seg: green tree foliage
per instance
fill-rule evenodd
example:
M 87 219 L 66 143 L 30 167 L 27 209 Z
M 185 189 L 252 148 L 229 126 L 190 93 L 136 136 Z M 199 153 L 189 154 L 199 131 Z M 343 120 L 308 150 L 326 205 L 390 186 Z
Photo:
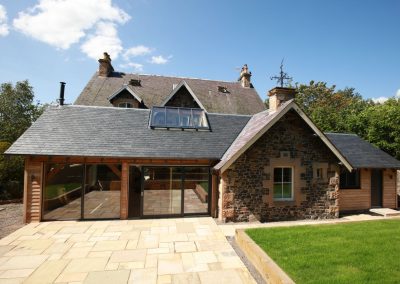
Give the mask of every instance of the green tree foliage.
M 19 198 L 22 196 L 23 181 L 23 157 L 6 157 L 3 154 L 16 139 L 39 117 L 43 110 L 43 106 L 38 103 L 34 103 L 34 95 L 32 86 L 26 80 L 15 83 L 15 87 L 12 83 L 4 83 L 0 85 L 0 199 Z
M 296 86 L 297 90 L 296 101 L 310 117 L 313 121 L 322 131 L 343 132 L 352 132 L 354 128 L 353 122 L 357 121 L 357 116 L 369 103 L 363 100 L 361 96 L 352 88 L 346 88 L 342 90 L 336 90 L 335 86 L 329 86 L 324 82 L 317 82 L 311 81 L 309 85 L 300 84 Z
M 400 99 L 392 98 L 382 104 L 377 104 L 371 105 L 364 109 L 359 115 L 359 122 L 358 129 L 362 129 L 364 131 L 359 131 L 359 135 L 398 159 L 400 159 Z
M 400 159 L 400 99 L 393 98 L 381 104 L 375 103 L 371 100 L 365 100 L 352 88 L 346 88 L 342 90 L 336 90 L 335 86 L 329 86 L 324 82 L 316 82 L 312 81 L 308 84 L 296 84 L 297 91 L 296 100 L 297 104 L 306 112 L 317 126 L 324 132 L 336 132 L 355 133 L 364 139 L 372 143 L 398 159 Z

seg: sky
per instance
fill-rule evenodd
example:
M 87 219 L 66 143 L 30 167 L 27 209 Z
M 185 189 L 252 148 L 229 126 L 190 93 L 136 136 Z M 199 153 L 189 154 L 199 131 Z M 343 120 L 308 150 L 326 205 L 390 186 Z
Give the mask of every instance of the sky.
M 383 101 L 389 97 L 400 96 L 400 0 L 341 0 L 331 1 L 309 0 L 264 1 L 208 0 L 153 0 L 0 0 L 0 82 L 15 82 L 27 79 L 34 88 L 35 96 L 41 103 L 52 103 L 58 98 L 60 81 L 66 81 L 66 103 L 73 103 L 98 67 L 98 60 L 106 50 L 111 56 L 114 70 L 129 73 L 138 73 L 232 81 L 237 80 L 240 68 L 247 63 L 253 75 L 252 82 L 261 97 L 265 99 L 267 91 L 277 85 L 270 77 L 278 74 L 280 63 L 284 57 L 284 70 L 292 77 L 294 83 L 308 83 L 312 80 L 326 82 L 339 88 L 351 87 L 363 97 Z

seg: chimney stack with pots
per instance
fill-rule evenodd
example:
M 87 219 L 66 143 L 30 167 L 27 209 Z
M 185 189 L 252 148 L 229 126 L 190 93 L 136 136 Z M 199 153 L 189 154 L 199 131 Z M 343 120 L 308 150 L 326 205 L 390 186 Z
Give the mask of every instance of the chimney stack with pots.
M 291 100 L 295 98 L 296 90 L 297 89 L 282 87 L 275 87 L 268 92 L 269 100 L 269 108 L 271 111 L 275 111 L 279 108 L 281 104 L 287 101 Z
M 247 88 L 248 88 L 252 87 L 250 78 L 251 78 L 252 75 L 248 68 L 247 64 L 246 64 L 242 67 L 241 71 L 240 76 L 238 80 L 239 81 L 241 82 L 242 87 Z
M 98 75 L 102 77 L 108 77 L 114 70 L 114 69 L 111 63 L 111 59 L 108 53 L 106 52 L 103 53 L 103 58 L 98 60 L 99 64 L 99 66 Z

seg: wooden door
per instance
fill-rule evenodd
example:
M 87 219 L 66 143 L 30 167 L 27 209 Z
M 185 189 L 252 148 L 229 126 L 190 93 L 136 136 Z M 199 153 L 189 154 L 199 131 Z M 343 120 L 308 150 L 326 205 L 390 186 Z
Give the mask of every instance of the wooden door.
M 383 181 L 382 170 L 378 169 L 373 169 L 371 172 L 371 207 L 382 207 L 382 187 Z

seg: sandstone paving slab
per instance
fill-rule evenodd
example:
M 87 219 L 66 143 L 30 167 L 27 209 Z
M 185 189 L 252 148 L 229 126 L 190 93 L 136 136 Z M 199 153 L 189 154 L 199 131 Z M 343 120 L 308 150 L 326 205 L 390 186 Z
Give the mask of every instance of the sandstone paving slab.
M 24 283 L 31 284 L 49 283 L 53 283 L 64 269 L 69 262 L 70 260 L 63 259 L 61 260 L 57 260 L 47 261 L 45 262 L 34 271 L 34 273 L 27 278 Z
M 162 275 L 173 274 L 182 273 L 184 272 L 182 260 L 180 254 L 164 254 L 159 256 L 158 261 L 158 275 Z
M 88 272 L 95 271 L 103 271 L 108 261 L 108 258 L 83 258 L 81 259 L 72 259 L 63 272 L 70 273 Z
M 16 256 L 10 257 L 7 261 L 0 265 L 0 270 L 4 270 L 23 269 L 35 269 L 43 263 L 48 257 L 47 255 L 33 255 L 28 257 L 22 256 Z
M 172 283 L 175 284 L 200 284 L 200 277 L 199 279 L 198 273 L 195 273 L 191 272 L 193 273 L 188 273 L 178 274 L 172 275 Z
M 17 269 L 13 270 L 7 270 L 0 274 L 0 282 L 0 284 L 2 280 L 1 279 L 8 278 L 26 277 L 27 277 L 35 270 L 33 269 Z
M 202 284 L 218 283 L 225 284 L 234 284 L 251 283 L 255 283 L 254 279 L 249 275 L 246 275 L 243 270 L 237 269 L 231 269 L 227 270 L 219 270 L 203 272 L 198 272 L 199 277 Z
M 92 249 L 92 251 L 109 251 L 107 250 L 116 251 L 121 250 L 125 249 L 125 248 L 127 244 L 127 240 L 108 240 L 104 241 L 100 241 L 96 242 L 96 243 Z
M 145 262 L 147 253 L 146 249 L 138 249 L 136 250 L 126 250 L 114 251 L 111 256 L 109 262 L 113 263 L 118 262 L 116 263 L 123 262 L 127 262 L 140 261 Z
M 237 283 L 251 283 L 252 278 L 246 268 L 227 241 L 224 234 L 212 218 L 206 217 L 188 218 L 102 221 L 67 221 L 30 224 L 0 240 L 0 284 L 6 282 L 14 283 L 83 283 L 92 281 L 98 283 L 115 283 L 104 280 L 111 275 L 115 275 L 116 279 L 123 279 L 124 283 L 216 283 L 222 279 L 213 272 L 229 272 L 230 282 Z M 21 275 L 16 275 L 19 270 Z
M 128 282 L 130 284 L 153 284 L 157 283 L 157 269 L 155 268 L 145 268 L 143 269 L 132 269 L 130 275 Z
M 64 283 L 79 282 L 83 282 L 86 277 L 87 277 L 88 273 L 89 272 L 82 272 L 78 273 L 61 273 L 54 283 Z
M 102 271 L 90 272 L 87 276 L 85 280 L 82 282 L 85 284 L 96 284 L 103 283 L 122 284 L 126 284 L 128 281 L 130 273 L 130 270 L 118 270 L 114 271 Z
M 174 246 L 175 252 L 179 253 L 184 252 L 193 252 L 197 250 L 197 247 L 195 243 L 196 242 L 190 241 L 186 242 L 174 242 Z

